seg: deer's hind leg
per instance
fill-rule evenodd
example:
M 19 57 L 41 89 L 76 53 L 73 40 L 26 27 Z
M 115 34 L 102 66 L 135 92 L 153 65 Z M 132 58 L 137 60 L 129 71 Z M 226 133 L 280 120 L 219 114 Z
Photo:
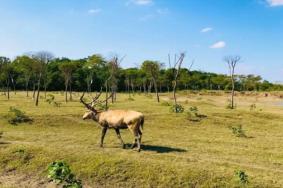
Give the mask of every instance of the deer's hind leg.
M 135 142 L 137 146 L 138 152 L 140 152 L 141 148 L 141 134 L 142 134 L 140 130 L 139 131 L 139 127 L 138 124 L 135 124 L 133 132 L 135 137 Z

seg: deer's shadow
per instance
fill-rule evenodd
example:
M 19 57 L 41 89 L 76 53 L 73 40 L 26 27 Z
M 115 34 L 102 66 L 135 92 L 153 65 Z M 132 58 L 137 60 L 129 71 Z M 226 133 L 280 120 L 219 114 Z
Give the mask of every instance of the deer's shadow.
M 180 148 L 175 148 L 164 146 L 150 145 L 146 145 L 142 144 L 141 147 L 142 150 L 147 151 L 151 151 L 159 153 L 163 153 L 178 152 L 187 152 L 187 150 Z M 129 148 L 131 145 L 132 144 L 127 144 L 126 148 Z

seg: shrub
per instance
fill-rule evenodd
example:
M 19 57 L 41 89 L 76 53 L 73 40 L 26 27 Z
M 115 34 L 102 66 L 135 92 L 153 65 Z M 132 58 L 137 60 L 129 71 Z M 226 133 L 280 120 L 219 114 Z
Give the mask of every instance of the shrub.
M 6 117 L 7 118 L 9 123 L 13 125 L 17 125 L 18 123 L 31 122 L 32 122 L 32 119 L 26 115 L 25 114 L 25 113 L 18 109 L 14 107 L 10 107 L 8 114 Z
M 131 101 L 135 101 L 135 99 L 131 97 L 130 97 L 126 100 Z
M 232 104 L 231 100 L 228 100 L 228 104 L 226 105 L 226 109 L 232 109 L 236 109 L 237 105 L 236 107 L 236 103 L 234 103 L 234 107 L 232 108 Z
M 81 181 L 76 179 L 74 174 L 71 173 L 71 169 L 69 167 L 65 162 L 59 161 L 55 161 L 48 166 L 48 178 L 58 184 L 63 184 L 63 188 L 82 188 L 82 186 Z
M 256 108 L 256 104 L 251 104 L 250 107 L 250 111 L 254 111 Z
M 187 116 L 188 120 L 193 121 L 201 121 L 202 119 L 207 117 L 206 115 L 200 114 L 199 115 L 199 111 L 197 107 L 195 106 L 192 107 L 191 106 L 187 112 Z
M 171 106 L 170 111 L 176 113 L 183 113 L 184 111 L 184 107 L 182 105 L 178 104 Z
M 237 137 L 247 137 L 244 130 L 243 131 L 242 125 L 236 125 L 238 126 L 233 126 L 231 127 L 232 131 L 233 134 Z
M 247 184 L 248 182 L 248 175 L 244 172 L 246 171 L 238 170 L 236 172 L 235 170 L 235 175 L 240 183 L 243 184 Z
M 165 106 L 171 106 L 171 105 L 168 101 L 164 101 L 160 103 L 162 104 L 160 105 Z
M 61 103 L 60 102 L 56 102 L 55 100 L 55 96 L 51 94 L 49 94 L 48 93 L 47 98 L 45 101 L 50 104 L 51 104 L 56 107 L 60 107 L 61 105 Z

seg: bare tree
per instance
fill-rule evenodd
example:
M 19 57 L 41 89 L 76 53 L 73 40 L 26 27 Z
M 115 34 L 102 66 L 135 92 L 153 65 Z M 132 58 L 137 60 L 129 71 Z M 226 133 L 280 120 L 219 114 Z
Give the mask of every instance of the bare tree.
M 234 75 L 236 64 L 237 66 L 237 63 L 241 61 L 241 57 L 239 56 L 228 56 L 224 58 L 224 61 L 228 64 L 230 77 L 231 79 L 231 86 L 232 84 L 231 93 L 231 109 L 234 109 L 234 100 L 235 84 L 235 75 Z
M 117 84 L 117 79 L 119 67 L 120 63 L 122 62 L 125 57 L 125 56 L 123 57 L 119 60 L 118 56 L 114 56 L 110 61 L 108 64 L 109 76 L 106 81 L 105 85 L 106 89 L 106 102 L 105 100 L 106 109 L 108 109 L 108 93 L 109 87 L 108 87 L 110 84 L 111 91 L 111 95 L 112 103 L 114 102 L 114 98 L 116 101 Z
M 174 73 L 173 88 L 173 95 L 175 107 L 176 108 L 175 111 L 177 111 L 177 104 L 176 91 L 178 80 L 178 78 L 182 64 L 185 57 L 185 53 L 181 53 L 179 58 L 178 59 L 177 61 L 177 57 L 175 54 L 174 60 L 173 75 Z M 171 66 L 171 58 L 169 54 L 168 56 L 169 62 L 169 66 Z
M 45 71 L 46 68 L 49 62 L 53 59 L 53 55 L 51 53 L 43 51 L 33 54 L 32 56 L 38 63 L 38 75 L 37 92 L 35 105 L 38 106 L 40 92 L 40 88 L 42 76 Z

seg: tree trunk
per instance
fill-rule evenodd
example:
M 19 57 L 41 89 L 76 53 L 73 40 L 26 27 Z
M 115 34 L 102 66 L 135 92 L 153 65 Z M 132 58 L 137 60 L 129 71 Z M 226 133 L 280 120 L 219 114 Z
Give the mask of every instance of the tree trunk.
M 8 77 L 7 82 L 7 97 L 9 101 L 10 97 L 10 91 L 9 93 L 10 89 L 10 82 Z
M 177 112 L 177 105 L 176 92 L 177 81 L 176 79 L 173 83 L 173 95 L 175 107 L 175 111 Z
M 39 101 L 40 87 L 41 78 L 42 74 L 40 73 L 38 81 L 38 87 L 37 92 L 36 101 L 35 105 L 38 106 Z
M 69 100 L 72 101 L 72 89 L 71 84 L 72 82 L 70 80 L 69 85 Z
M 26 84 L 26 97 L 30 96 L 29 95 L 28 90 L 28 85 L 29 81 L 27 79 Z
M 231 78 L 232 83 L 232 87 L 231 100 L 231 108 L 234 109 L 234 88 L 235 90 L 234 81 L 234 75 L 232 75 Z
M 45 83 L 44 88 L 44 97 L 46 100 L 46 94 L 47 90 L 46 92 L 47 88 L 47 85 Z
M 105 105 L 105 109 L 108 110 L 108 79 L 105 84 L 106 90 L 106 96 Z
M 67 94 L 68 90 L 68 82 L 66 82 L 65 85 L 65 102 L 67 103 L 68 102 L 68 98 Z
M 157 80 L 153 79 L 155 91 L 157 99 L 158 104 L 160 102 L 158 90 L 156 81 Z
M 32 97 L 34 101 L 35 97 L 35 89 L 36 85 L 34 80 L 33 85 L 33 97 Z

